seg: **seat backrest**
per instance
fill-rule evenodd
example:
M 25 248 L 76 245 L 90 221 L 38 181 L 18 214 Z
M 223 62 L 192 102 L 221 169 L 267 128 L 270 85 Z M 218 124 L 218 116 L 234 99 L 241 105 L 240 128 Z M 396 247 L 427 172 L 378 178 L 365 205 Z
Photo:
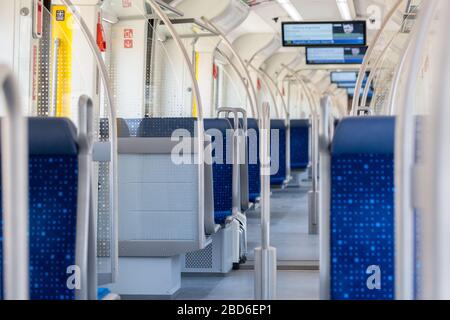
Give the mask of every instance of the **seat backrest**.
M 260 173 L 259 148 L 259 130 L 258 119 L 248 118 L 249 141 L 248 142 L 249 166 L 248 164 L 249 186 L 249 202 L 255 202 L 260 196 L 261 191 L 260 178 L 261 180 Z
M 291 168 L 295 170 L 303 170 L 307 168 L 309 164 L 309 129 L 310 127 L 308 119 L 304 119 L 300 120 L 291 120 L 290 134 L 291 134 L 290 144 L 291 153 Z
M 395 117 L 359 117 L 343 119 L 338 125 L 333 141 L 331 155 L 331 215 L 330 219 L 331 241 L 331 298 L 340 300 L 344 299 L 355 300 L 385 300 L 394 299 L 394 265 L 395 259 L 394 248 L 395 244 L 394 233 L 394 159 Z
M 222 150 L 219 148 L 213 150 L 213 178 L 214 200 L 215 222 L 222 225 L 225 221 L 232 213 L 233 200 L 232 195 L 232 189 L 233 169 L 231 148 L 232 148 L 233 127 L 231 122 L 227 119 L 204 119 L 204 125 L 206 133 L 212 136 L 213 146 L 222 146 Z M 222 139 L 221 144 L 217 140 L 219 133 Z
M 76 129 L 70 120 L 59 118 L 29 118 L 29 228 L 30 284 L 30 298 L 34 300 L 75 300 L 75 290 L 68 287 L 68 279 L 76 265 L 77 206 L 78 166 L 78 151 Z M 0 230 L 0 298 L 3 298 L 3 248 L 2 227 Z
M 197 132 L 197 118 L 140 118 L 136 136 L 118 138 L 119 160 L 118 166 L 119 180 L 119 256 L 124 257 L 168 257 L 203 249 L 206 244 L 205 232 L 213 233 L 215 225 L 207 228 L 208 221 L 212 221 L 212 212 L 208 209 L 213 207 L 212 191 L 207 189 L 213 187 L 205 181 L 210 168 L 199 159 Z M 190 148 L 183 150 L 182 159 L 174 159 L 174 151 L 181 143 L 176 139 L 172 139 L 174 132 L 179 129 L 184 131 L 180 135 Z M 199 168 L 206 170 L 201 175 Z M 128 124 L 134 120 L 126 119 Z M 205 159 L 209 156 L 205 154 Z
M 171 137 L 174 131 L 181 129 L 187 130 L 191 135 L 192 137 L 196 136 L 195 128 L 197 120 L 196 118 L 145 118 L 140 121 L 139 127 L 137 131 L 137 137 L 145 137 L 160 138 Z
M 285 182 L 286 178 L 287 171 L 286 164 L 286 128 L 284 120 L 280 120 L 274 119 L 276 120 L 271 120 L 271 132 L 272 130 L 271 139 L 271 159 L 277 158 L 272 155 L 272 148 L 274 143 L 278 143 L 279 149 L 279 157 L 278 155 L 279 168 L 277 173 L 271 176 L 271 185 L 277 186 L 281 186 Z M 275 141 L 276 134 L 274 134 L 275 130 L 278 130 L 278 141 Z

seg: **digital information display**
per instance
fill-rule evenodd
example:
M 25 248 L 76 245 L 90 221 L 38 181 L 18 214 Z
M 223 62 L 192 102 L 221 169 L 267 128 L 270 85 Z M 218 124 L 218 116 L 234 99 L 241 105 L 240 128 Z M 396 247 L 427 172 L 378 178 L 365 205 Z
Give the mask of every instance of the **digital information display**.
M 331 72 L 331 82 L 333 83 L 352 82 L 356 83 L 358 75 L 358 73 L 353 71 L 344 71 L 342 72 Z
M 306 60 L 307 64 L 315 65 L 320 64 L 320 65 L 327 64 L 362 64 L 368 47 L 306 47 Z
M 345 22 L 284 22 L 282 26 L 283 46 L 289 47 L 304 46 L 359 46 L 366 46 L 366 21 L 347 21 Z

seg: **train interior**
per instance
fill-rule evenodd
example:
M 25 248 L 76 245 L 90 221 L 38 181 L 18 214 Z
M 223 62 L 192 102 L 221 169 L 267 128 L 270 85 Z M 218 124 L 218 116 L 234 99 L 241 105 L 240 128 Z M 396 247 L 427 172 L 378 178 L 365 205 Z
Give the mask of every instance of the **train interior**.
M 0 300 L 386 300 L 450 299 L 450 251 L 448 203 L 449 161 L 446 145 L 448 84 L 450 69 L 448 27 L 450 4 L 447 0 L 17 0 L 0 2 L 1 177 L 2 211 L 0 234 Z

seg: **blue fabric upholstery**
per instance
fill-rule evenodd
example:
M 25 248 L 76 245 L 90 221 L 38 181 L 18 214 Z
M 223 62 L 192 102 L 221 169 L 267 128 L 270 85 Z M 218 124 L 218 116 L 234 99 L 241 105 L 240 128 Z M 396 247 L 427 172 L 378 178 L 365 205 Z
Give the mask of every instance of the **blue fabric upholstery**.
M 257 119 L 249 118 L 248 121 L 248 131 L 253 130 L 256 135 L 256 141 L 252 141 L 251 137 L 249 137 L 249 144 L 248 146 L 250 159 L 252 156 L 252 152 L 256 152 L 256 163 L 250 161 L 248 169 L 249 179 L 249 202 L 255 202 L 260 196 L 261 191 L 260 178 L 260 172 L 259 149 L 259 128 Z M 249 145 L 254 143 L 257 145 Z
M 39 119 L 31 118 L 29 122 L 30 151 L 29 166 L 29 218 L 30 272 L 30 298 L 34 300 L 71 300 L 75 298 L 75 292 L 67 287 L 68 273 L 68 267 L 75 265 L 77 210 L 78 158 L 78 148 L 76 142 L 75 127 L 68 119 Z M 0 227 L 0 298 L 3 299 L 3 231 Z M 1 225 L 3 226 L 2 216 L 0 216 Z
M 302 170 L 306 169 L 309 164 L 309 120 L 291 120 L 290 135 L 291 133 L 291 144 L 290 148 L 291 154 L 291 168 L 294 170 Z
M 394 159 L 395 119 L 388 117 L 362 117 L 358 118 L 348 118 L 341 121 L 337 128 L 332 147 L 331 176 L 331 298 L 341 300 L 385 300 L 394 299 L 394 264 L 395 260 L 394 247 Z M 374 267 L 381 271 L 381 287 L 373 286 L 377 282 L 371 276 L 378 274 Z
M 207 133 L 212 135 L 213 142 L 215 142 L 219 131 L 222 136 L 223 150 L 222 154 L 218 154 L 219 150 L 213 149 L 213 159 L 215 160 L 213 164 L 213 178 L 214 200 L 214 206 L 215 220 L 216 224 L 223 224 L 227 218 L 232 214 L 232 175 L 233 169 L 231 152 L 227 160 L 227 152 L 232 145 L 232 131 L 231 133 L 232 125 L 228 119 L 204 119 L 204 126 Z M 218 133 L 213 131 L 218 130 Z
M 137 137 L 151 137 L 156 138 L 167 137 L 171 137 L 174 131 L 180 129 L 185 129 L 190 133 L 192 137 L 196 136 L 195 128 L 197 120 L 196 118 L 145 118 L 141 120 L 139 127 L 137 131 Z
M 286 129 L 284 120 L 271 120 L 271 130 L 272 132 L 271 145 L 278 142 L 279 144 L 279 169 L 277 173 L 271 176 L 271 186 L 281 186 L 286 179 Z M 274 130 L 278 130 L 279 134 L 279 141 L 275 141 L 274 134 Z M 272 159 L 275 157 L 271 155 Z
M 98 300 L 102 300 L 106 298 L 111 292 L 108 288 L 98 288 L 97 297 Z

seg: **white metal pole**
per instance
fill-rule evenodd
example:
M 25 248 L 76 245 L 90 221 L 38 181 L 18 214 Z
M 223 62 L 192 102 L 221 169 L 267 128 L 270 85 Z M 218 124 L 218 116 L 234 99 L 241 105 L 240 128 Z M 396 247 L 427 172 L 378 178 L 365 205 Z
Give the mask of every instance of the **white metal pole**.
M 415 163 L 415 145 L 416 137 L 415 129 L 414 102 L 417 83 L 422 64 L 421 60 L 426 48 L 427 36 L 434 11 L 439 0 L 430 0 L 425 2 L 418 20 L 413 29 L 411 37 L 411 45 L 404 75 L 407 81 L 403 91 L 398 93 L 405 96 L 400 105 L 396 125 L 395 158 L 395 221 L 396 283 L 395 297 L 399 300 L 412 300 L 414 296 L 414 274 L 415 252 L 415 232 L 414 227 L 415 221 L 412 201 L 411 186 L 413 182 L 412 174 Z
M 0 66 L 0 89 L 4 94 L 4 100 L 6 104 L 6 115 L 2 122 L 2 171 L 3 225 L 3 255 L 5 300 L 29 300 L 29 250 L 28 231 L 29 227 L 28 196 L 28 128 L 27 119 L 23 116 L 17 82 L 8 67 Z
M 271 171 L 270 148 L 271 135 L 270 116 L 270 108 L 268 103 L 264 103 L 260 115 L 260 150 L 261 174 L 261 247 L 255 249 L 255 300 L 272 300 L 276 298 L 276 280 L 277 266 L 276 249 L 270 246 L 270 181 Z
M 330 278 L 331 274 L 330 251 L 330 211 L 331 169 L 331 157 L 330 150 L 331 140 L 329 126 L 335 125 L 329 121 L 330 103 L 330 97 L 326 96 L 321 100 L 321 118 L 320 141 L 319 145 L 320 149 L 320 172 L 319 215 L 320 252 L 320 299 L 325 300 L 330 300 Z

